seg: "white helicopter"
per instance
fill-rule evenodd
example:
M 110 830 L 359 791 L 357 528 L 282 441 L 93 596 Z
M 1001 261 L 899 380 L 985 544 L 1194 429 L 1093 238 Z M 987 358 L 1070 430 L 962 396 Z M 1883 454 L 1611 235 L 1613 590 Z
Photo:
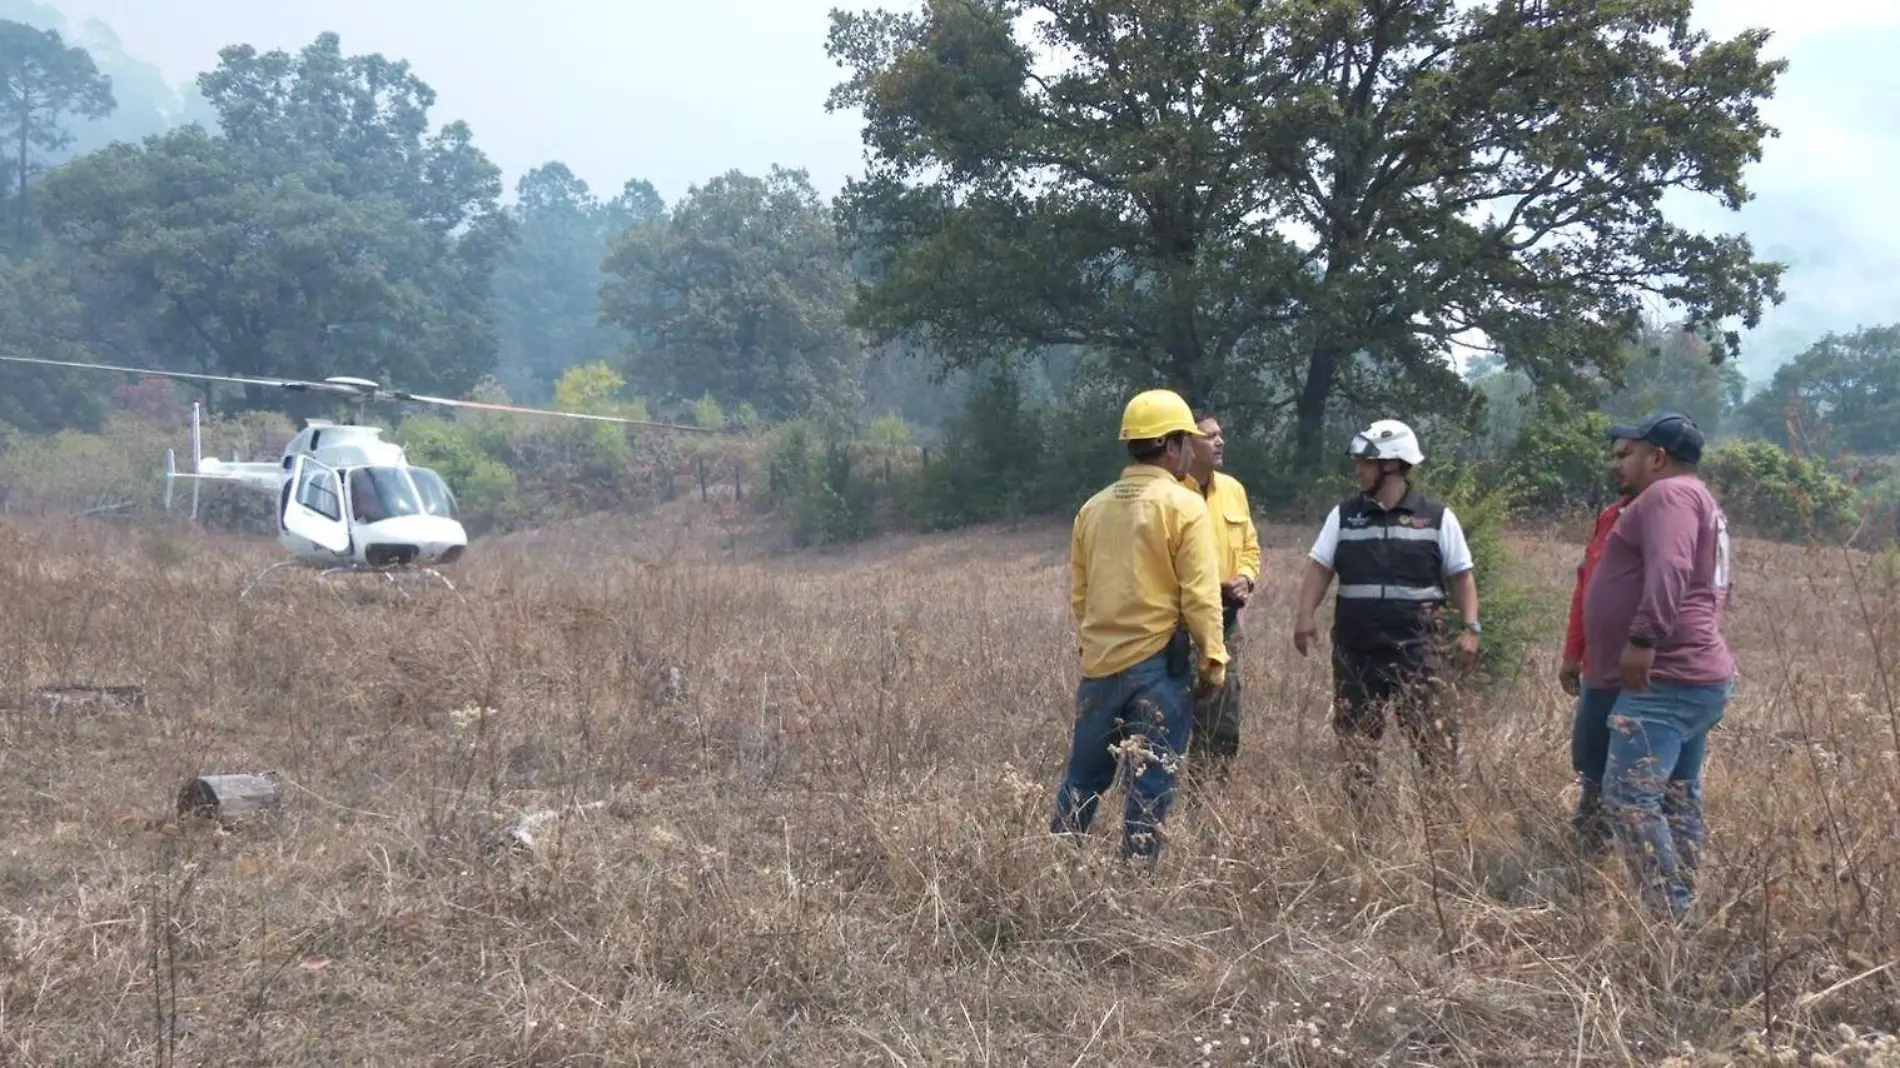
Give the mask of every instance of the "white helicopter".
M 463 409 L 559 417 L 703 433 L 706 428 L 576 412 L 423 395 L 385 388 L 370 379 L 335 376 L 318 381 L 191 373 L 1 355 L 0 361 L 116 372 L 143 376 L 280 388 L 295 392 L 336 394 L 356 400 L 357 418 L 347 424 L 311 418 L 287 445 L 279 462 L 225 461 L 203 455 L 199 403 L 193 402 L 191 423 L 192 471 L 178 471 L 174 450 L 167 449 L 164 506 L 170 510 L 175 480 L 193 479 L 192 519 L 197 519 L 199 481 L 233 482 L 278 494 L 278 541 L 291 555 L 253 578 L 240 594 L 240 599 L 268 574 L 282 567 L 317 568 L 323 576 L 372 572 L 393 581 L 398 573 L 411 572 L 432 577 L 454 588 L 432 565 L 453 563 L 463 555 L 469 539 L 457 517 L 454 494 L 437 472 L 408 463 L 403 446 L 382 439 L 382 427 L 361 424 L 362 407 L 370 400 L 403 401 Z

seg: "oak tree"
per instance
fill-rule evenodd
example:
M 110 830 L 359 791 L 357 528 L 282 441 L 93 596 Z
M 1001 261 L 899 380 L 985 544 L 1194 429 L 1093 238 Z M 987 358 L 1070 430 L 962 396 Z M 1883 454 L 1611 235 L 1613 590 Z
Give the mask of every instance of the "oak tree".
M 1784 447 L 1831 458 L 1847 454 L 1887 456 L 1900 450 L 1900 327 L 1900 323 L 1866 327 L 1849 332 L 1829 332 L 1776 370 L 1770 382 L 1741 407 L 1737 420 L 1744 430 Z
M 1108 0 L 926 0 L 918 14 L 834 12 L 829 51 L 850 73 L 830 103 L 862 110 L 869 171 L 844 193 L 844 211 L 873 270 L 859 312 L 876 337 L 928 337 L 955 359 L 981 360 L 1005 345 L 1085 344 L 1115 353 L 1126 367 L 1199 395 L 1268 387 L 1294 409 L 1299 455 L 1317 458 L 1328 409 L 1339 397 L 1395 415 L 1451 404 L 1466 388 L 1446 356 L 1454 339 L 1489 346 L 1540 378 L 1561 382 L 1616 362 L 1647 301 L 1662 300 L 1697 330 L 1754 325 L 1765 302 L 1780 300 L 1778 265 L 1758 262 L 1745 238 L 1691 233 L 1668 220 L 1661 203 L 1672 191 L 1707 195 L 1734 209 L 1748 196 L 1741 174 L 1771 131 L 1757 113 L 1785 64 L 1762 58 L 1763 30 L 1717 41 L 1692 27 L 1690 0 Z M 1738 339 L 1730 328 L 1715 354 L 1732 354 Z
M 856 414 L 865 360 L 861 343 L 844 319 L 850 296 L 850 277 L 830 214 L 803 172 L 775 167 L 763 178 L 730 171 L 690 190 L 667 217 L 627 229 L 615 241 L 605 265 L 609 278 L 602 289 L 603 315 L 632 335 L 628 376 L 639 390 L 688 401 L 709 395 L 729 405 L 749 404 L 768 418 L 810 414 L 844 417 Z
M 467 126 L 455 122 L 430 135 L 426 110 L 434 94 L 403 66 L 373 55 L 344 57 L 334 35 L 324 34 L 296 58 L 235 45 L 199 83 L 220 115 L 220 135 L 189 125 L 135 144 L 116 144 L 66 164 L 45 181 L 43 212 L 49 229 L 86 257 L 95 304 L 117 307 L 119 319 L 137 321 L 135 342 L 172 367 L 273 376 L 361 375 L 418 390 L 460 392 L 493 367 L 497 338 L 489 283 L 512 241 L 512 225 L 499 208 L 500 172 L 471 142 Z M 260 393 L 252 403 L 279 406 L 284 398 Z

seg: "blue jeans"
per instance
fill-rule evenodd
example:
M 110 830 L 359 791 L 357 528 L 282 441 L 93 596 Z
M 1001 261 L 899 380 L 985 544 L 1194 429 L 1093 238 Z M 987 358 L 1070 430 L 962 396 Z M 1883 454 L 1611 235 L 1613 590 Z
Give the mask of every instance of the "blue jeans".
M 1572 766 L 1577 777 L 1580 793 L 1572 824 L 1580 846 L 1588 853 L 1599 852 L 1610 840 L 1611 832 L 1602 815 L 1602 787 L 1610 743 L 1609 718 L 1618 694 L 1616 688 L 1597 688 L 1584 685 L 1578 698 L 1572 724 L 1571 747 Z
M 1194 712 L 1190 674 L 1170 676 L 1164 651 L 1109 677 L 1082 680 L 1077 690 L 1071 753 L 1065 778 L 1057 792 L 1051 828 L 1056 833 L 1085 833 L 1095 817 L 1101 795 L 1114 781 L 1118 756 L 1109 748 L 1136 734 L 1145 737 L 1148 753 L 1136 758 L 1127 784 L 1122 855 L 1153 858 L 1159 851 L 1161 826 L 1174 797 L 1180 760 L 1189 739 Z
M 1604 808 L 1613 832 L 1646 893 L 1677 916 L 1685 915 L 1694 903 L 1694 876 L 1706 839 L 1701 778 L 1708 732 L 1722 720 L 1733 683 L 1694 687 L 1652 679 L 1649 692 L 1619 692 L 1609 716 L 1610 739 L 1603 783 Z

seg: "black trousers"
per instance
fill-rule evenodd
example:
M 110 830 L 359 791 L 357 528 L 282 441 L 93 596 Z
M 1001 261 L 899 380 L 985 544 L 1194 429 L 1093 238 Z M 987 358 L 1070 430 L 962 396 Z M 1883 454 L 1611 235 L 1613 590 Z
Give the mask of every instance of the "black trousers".
M 1347 759 L 1348 787 L 1357 794 L 1377 778 L 1378 750 L 1389 719 L 1396 720 L 1424 767 L 1448 768 L 1456 763 L 1460 737 L 1459 725 L 1449 704 L 1437 700 L 1442 660 L 1435 642 L 1422 638 L 1370 646 L 1342 645 L 1335 636 L 1332 654 L 1335 699 L 1332 724 Z

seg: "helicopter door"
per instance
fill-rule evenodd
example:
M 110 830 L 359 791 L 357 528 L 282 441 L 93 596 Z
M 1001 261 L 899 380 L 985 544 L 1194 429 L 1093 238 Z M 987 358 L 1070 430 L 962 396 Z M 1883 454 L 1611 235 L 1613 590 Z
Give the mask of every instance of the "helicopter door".
M 328 550 L 339 553 L 346 551 L 350 544 L 349 531 L 342 512 L 341 479 L 335 470 L 308 456 L 298 456 L 291 471 L 292 490 L 283 506 L 282 529 Z

